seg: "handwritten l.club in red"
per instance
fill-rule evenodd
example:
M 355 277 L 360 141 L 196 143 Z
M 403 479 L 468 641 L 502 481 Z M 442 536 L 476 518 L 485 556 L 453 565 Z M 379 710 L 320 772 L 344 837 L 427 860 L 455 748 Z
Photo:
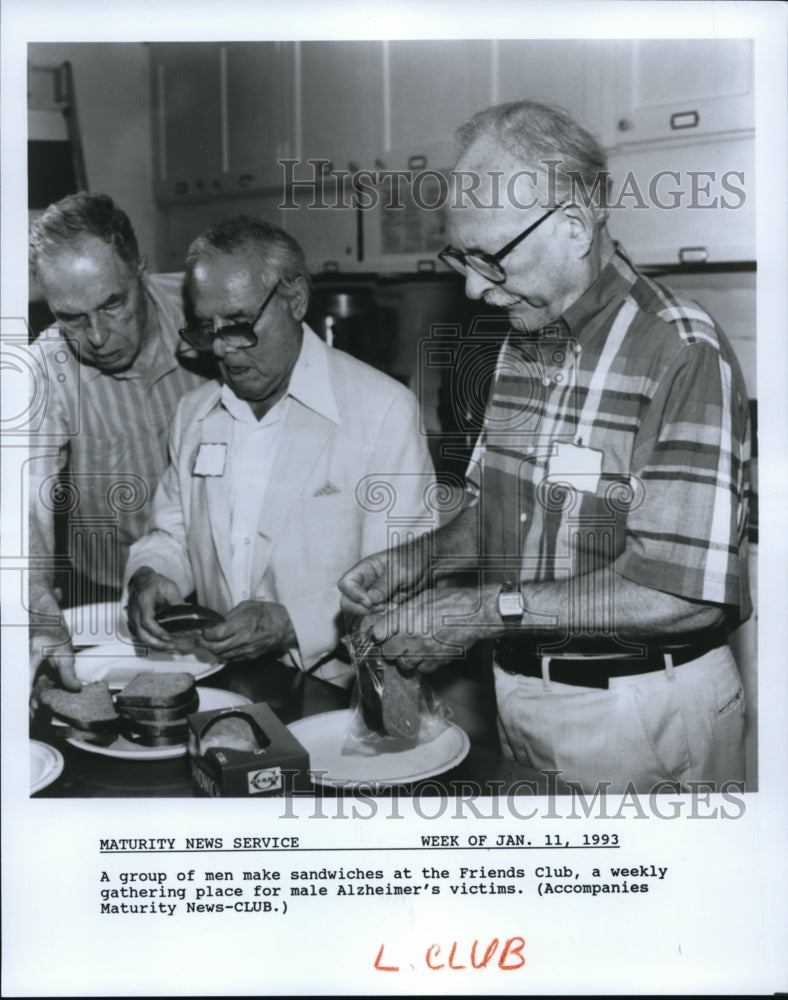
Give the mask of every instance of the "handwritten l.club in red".
M 516 935 L 507 938 L 501 947 L 500 938 L 493 938 L 481 952 L 478 939 L 474 940 L 469 950 L 460 950 L 459 942 L 453 941 L 447 951 L 439 944 L 433 943 L 426 948 L 423 959 L 425 965 L 432 971 L 444 970 L 483 969 L 492 966 L 504 971 L 512 971 L 525 967 L 526 961 L 523 951 L 526 942 L 523 937 Z M 384 957 L 385 943 L 382 943 L 374 962 L 375 970 L 383 972 L 400 972 L 400 965 L 386 964 Z M 413 964 L 409 963 L 411 968 L 416 968 Z

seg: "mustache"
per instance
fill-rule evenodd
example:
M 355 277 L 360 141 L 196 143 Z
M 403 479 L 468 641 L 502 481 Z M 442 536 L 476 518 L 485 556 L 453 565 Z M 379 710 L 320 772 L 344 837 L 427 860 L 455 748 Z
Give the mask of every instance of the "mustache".
M 495 290 L 491 290 L 484 293 L 483 297 L 486 304 L 492 307 L 505 308 L 511 307 L 515 305 L 520 301 L 519 297 L 512 296 Z

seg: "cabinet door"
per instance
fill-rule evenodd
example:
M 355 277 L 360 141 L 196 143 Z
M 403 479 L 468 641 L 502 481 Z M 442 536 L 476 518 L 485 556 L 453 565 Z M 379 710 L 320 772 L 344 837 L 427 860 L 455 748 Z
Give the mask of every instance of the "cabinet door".
M 449 40 L 440 41 L 426 40 L 391 41 L 385 43 L 384 147 L 380 158 L 386 169 L 420 168 L 424 166 L 437 169 L 451 167 L 453 159 L 453 138 L 456 128 L 477 112 L 490 104 L 492 91 L 492 42 L 484 40 Z
M 238 195 L 251 190 L 282 185 L 284 175 L 278 161 L 292 151 L 293 94 L 288 72 L 290 65 L 286 43 L 276 42 L 226 43 L 219 47 L 223 89 L 224 140 L 226 147 L 224 190 Z
M 745 39 L 653 39 L 614 43 L 607 81 L 608 128 L 611 145 L 706 135 L 754 128 L 753 42 Z
M 754 137 L 745 136 L 714 139 L 693 143 L 674 143 L 615 151 L 609 158 L 612 183 L 609 229 L 614 238 L 620 240 L 635 262 L 641 264 L 708 263 L 755 260 L 755 210 Z
M 383 140 L 383 43 L 378 41 L 304 41 L 296 44 L 296 70 L 300 97 L 297 117 L 298 129 L 295 146 L 296 156 L 305 162 L 311 159 L 327 160 L 332 165 L 328 169 L 353 170 L 372 167 Z
M 155 193 L 158 200 L 170 201 L 202 196 L 221 187 L 222 157 L 222 113 L 219 47 L 213 43 L 154 44 L 151 48 L 152 82 L 155 126 L 154 131 Z
M 593 40 L 551 39 L 512 39 L 493 42 L 493 99 L 495 103 L 533 99 L 561 106 L 593 134 L 600 135 L 603 123 L 603 113 L 599 97 L 605 43 Z

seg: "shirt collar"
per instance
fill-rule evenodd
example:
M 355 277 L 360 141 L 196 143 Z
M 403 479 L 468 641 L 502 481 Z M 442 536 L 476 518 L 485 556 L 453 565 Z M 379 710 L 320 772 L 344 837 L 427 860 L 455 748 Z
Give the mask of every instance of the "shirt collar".
M 292 399 L 334 423 L 339 424 L 339 414 L 332 387 L 328 363 L 328 347 L 311 329 L 308 325 L 304 324 L 303 328 L 304 334 L 300 352 L 292 372 L 285 399 Z M 219 399 L 233 418 L 247 422 L 252 411 L 247 402 L 238 398 L 228 386 L 223 385 Z M 279 406 L 278 402 L 269 413 L 273 414 Z
M 588 340 L 588 330 L 595 331 L 600 323 L 604 322 L 612 310 L 618 307 L 622 299 L 627 296 L 639 276 L 618 243 L 614 243 L 614 254 L 595 280 L 578 299 L 567 308 L 560 319 L 565 323 L 570 334 L 578 339 L 582 336 Z

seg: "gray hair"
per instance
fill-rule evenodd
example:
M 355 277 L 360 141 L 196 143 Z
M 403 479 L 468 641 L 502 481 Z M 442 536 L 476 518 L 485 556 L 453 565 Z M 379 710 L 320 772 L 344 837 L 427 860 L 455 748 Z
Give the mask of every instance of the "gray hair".
M 568 112 L 557 106 L 530 100 L 497 104 L 481 111 L 457 129 L 455 135 L 458 158 L 462 157 L 477 140 L 487 138 L 512 155 L 526 168 L 542 174 L 552 170 L 556 197 L 560 201 L 568 197 L 581 198 L 586 206 L 591 208 L 599 222 L 607 217 L 608 196 L 610 181 L 605 151 L 593 135 L 577 123 Z
M 119 257 L 132 269 L 141 262 L 136 236 L 128 216 L 109 196 L 102 194 L 90 194 L 85 191 L 70 195 L 51 205 L 31 225 L 29 235 L 29 262 L 34 273 L 37 277 L 45 260 L 73 247 L 86 238 L 95 237 L 112 246 Z
M 195 239 L 188 249 L 185 261 L 186 279 L 189 283 L 196 265 L 216 255 L 241 253 L 250 250 L 259 252 L 263 259 L 262 269 L 264 276 L 272 283 L 279 279 L 287 284 L 300 277 L 310 281 L 303 251 L 297 241 L 281 228 L 264 220 L 242 215 L 238 215 L 222 221 L 210 228 Z

